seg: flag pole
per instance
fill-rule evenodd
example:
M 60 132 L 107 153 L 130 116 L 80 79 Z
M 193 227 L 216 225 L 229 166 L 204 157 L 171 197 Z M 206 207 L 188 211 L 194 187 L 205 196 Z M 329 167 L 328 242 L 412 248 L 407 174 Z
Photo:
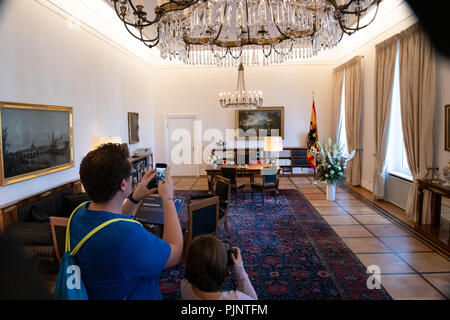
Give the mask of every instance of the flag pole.
M 317 184 L 316 177 L 316 171 L 317 163 L 315 158 L 316 165 L 314 167 L 314 175 L 312 184 Z M 313 106 L 315 102 L 315 93 L 316 92 L 312 91 L 312 96 Z

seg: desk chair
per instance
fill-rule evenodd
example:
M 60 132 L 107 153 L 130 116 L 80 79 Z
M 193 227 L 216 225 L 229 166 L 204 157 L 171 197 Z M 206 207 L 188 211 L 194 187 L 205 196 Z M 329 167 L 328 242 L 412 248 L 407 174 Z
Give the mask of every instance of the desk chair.
M 262 192 L 262 201 L 264 204 L 264 192 L 274 192 L 275 198 L 275 202 L 277 201 L 277 197 L 279 182 L 279 171 L 277 167 L 271 166 L 273 167 L 266 167 L 261 169 L 262 183 L 251 183 L 252 197 L 252 202 L 254 199 L 254 192 Z
M 238 184 L 237 181 L 237 168 L 229 167 L 222 167 L 221 169 L 222 177 L 223 177 L 230 180 L 231 190 L 235 192 L 236 202 L 237 205 L 238 190 L 242 190 L 243 198 L 244 201 L 245 199 L 245 195 L 244 190 L 245 184 Z
M 188 208 L 188 229 L 185 234 L 183 255 L 186 260 L 190 244 L 195 237 L 199 235 L 208 234 L 216 236 L 218 228 L 219 214 L 219 196 L 215 196 L 210 198 L 189 203 Z
M 52 216 L 50 218 L 50 224 L 52 235 L 53 244 L 56 256 L 58 261 L 60 262 L 62 257 L 65 252 L 65 244 L 66 232 L 69 218 L 56 217 Z
M 206 195 L 199 195 L 190 197 L 189 201 L 210 198 L 215 196 L 219 196 L 219 223 L 223 221 L 225 229 L 227 233 L 229 238 L 231 238 L 228 226 L 228 214 L 229 206 L 231 191 L 231 185 L 230 180 L 225 178 L 221 176 L 216 176 L 215 178 L 216 180 L 215 189 L 212 194 Z

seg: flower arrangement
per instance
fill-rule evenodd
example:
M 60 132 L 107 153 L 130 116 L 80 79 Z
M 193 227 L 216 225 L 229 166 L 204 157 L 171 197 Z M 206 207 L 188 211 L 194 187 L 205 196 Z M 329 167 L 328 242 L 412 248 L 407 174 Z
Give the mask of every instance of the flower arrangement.
M 338 142 L 334 142 L 331 138 L 328 140 L 328 144 L 322 145 L 318 142 L 318 148 L 312 147 L 310 152 L 315 155 L 316 159 L 316 165 L 317 171 L 316 176 L 318 180 L 325 181 L 331 185 L 335 185 L 345 179 L 345 172 L 348 161 L 354 156 L 355 152 L 354 149 L 350 154 L 346 155 L 342 146 Z
M 207 162 L 211 164 L 216 165 L 219 159 L 215 154 L 208 156 L 207 161 Z

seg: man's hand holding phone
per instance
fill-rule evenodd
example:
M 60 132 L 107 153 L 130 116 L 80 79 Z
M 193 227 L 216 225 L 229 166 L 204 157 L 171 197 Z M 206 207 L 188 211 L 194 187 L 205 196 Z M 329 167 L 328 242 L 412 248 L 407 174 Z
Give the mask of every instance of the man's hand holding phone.
M 174 195 L 174 189 L 172 179 L 170 173 L 170 168 L 168 167 L 165 174 L 165 180 L 161 180 L 158 184 L 158 192 L 163 202 L 169 199 L 173 199 Z
M 152 170 L 146 172 L 144 176 L 139 184 L 135 189 L 133 193 L 133 198 L 138 201 L 140 201 L 144 199 L 148 196 L 157 192 L 159 190 L 156 188 L 148 189 L 147 187 L 150 182 L 156 178 L 156 170 L 152 169 Z

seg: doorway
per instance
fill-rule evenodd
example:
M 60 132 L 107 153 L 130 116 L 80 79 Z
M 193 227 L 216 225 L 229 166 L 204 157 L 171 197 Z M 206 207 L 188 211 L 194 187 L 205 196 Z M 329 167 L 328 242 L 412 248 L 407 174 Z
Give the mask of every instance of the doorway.
M 171 176 L 199 176 L 199 165 L 194 163 L 194 155 L 195 151 L 194 144 L 194 124 L 197 116 L 192 114 L 188 115 L 165 115 L 165 146 L 167 162 L 171 169 Z

